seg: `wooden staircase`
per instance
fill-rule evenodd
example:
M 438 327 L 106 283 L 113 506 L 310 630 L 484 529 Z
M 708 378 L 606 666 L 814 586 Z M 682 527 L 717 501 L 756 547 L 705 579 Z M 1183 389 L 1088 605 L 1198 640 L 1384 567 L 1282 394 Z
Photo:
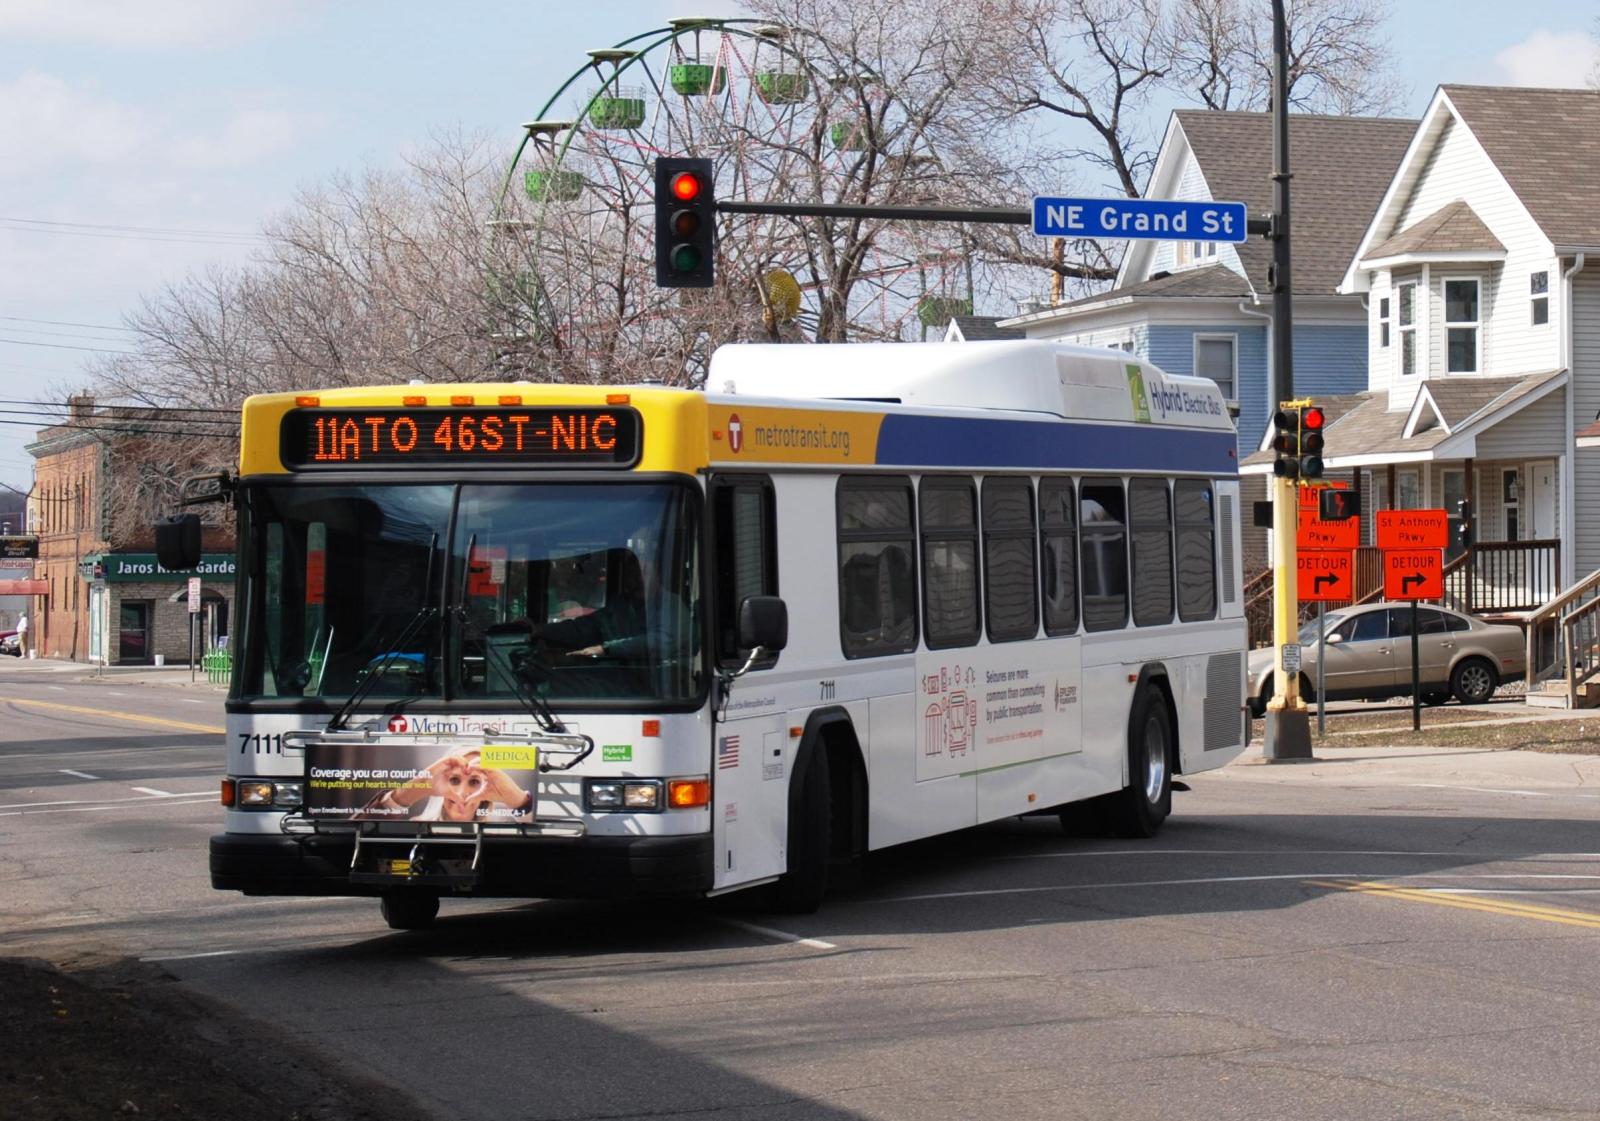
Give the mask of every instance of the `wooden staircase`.
M 1573 709 L 1600 707 L 1600 570 L 1596 570 L 1527 616 L 1524 622 L 1526 641 L 1526 704 L 1535 707 Z

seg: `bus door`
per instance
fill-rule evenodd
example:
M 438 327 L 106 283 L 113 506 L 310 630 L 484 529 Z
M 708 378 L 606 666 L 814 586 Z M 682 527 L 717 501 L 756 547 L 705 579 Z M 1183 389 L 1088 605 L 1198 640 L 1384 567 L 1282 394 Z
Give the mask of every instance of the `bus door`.
M 782 874 L 786 867 L 789 744 L 785 710 L 776 691 L 765 680 L 779 659 L 776 655 L 757 660 L 748 672 L 714 697 L 718 719 L 714 721 L 711 763 L 715 888 L 726 888 Z M 716 663 L 721 674 L 741 669 L 750 652 L 738 650 L 737 621 L 740 602 L 750 595 L 778 595 L 775 491 L 769 476 L 718 475 L 707 483 L 711 525 L 710 580 Z

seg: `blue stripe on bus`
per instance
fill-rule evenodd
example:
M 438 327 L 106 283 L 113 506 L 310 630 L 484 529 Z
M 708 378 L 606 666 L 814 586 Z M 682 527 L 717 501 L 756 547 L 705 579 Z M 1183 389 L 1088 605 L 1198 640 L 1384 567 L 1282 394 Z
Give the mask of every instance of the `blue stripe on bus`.
M 1195 430 L 1142 425 L 1111 425 L 1086 423 L 892 415 L 885 415 L 877 443 L 877 465 L 965 468 L 1019 468 L 1151 471 L 1226 474 L 1237 473 L 1235 434 L 1230 430 Z

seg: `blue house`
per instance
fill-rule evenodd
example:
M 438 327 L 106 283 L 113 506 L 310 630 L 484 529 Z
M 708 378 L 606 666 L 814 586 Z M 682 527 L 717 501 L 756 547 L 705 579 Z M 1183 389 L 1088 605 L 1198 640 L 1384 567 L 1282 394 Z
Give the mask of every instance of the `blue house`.
M 1145 357 L 1171 373 L 1207 376 L 1218 382 L 1237 411 L 1241 460 L 1258 448 L 1268 423 L 1271 334 L 1270 241 L 1256 237 L 1242 244 L 1183 241 L 1131 242 L 1112 287 L 1101 293 L 1000 321 L 1000 327 L 1021 329 L 1029 336 L 1123 349 Z M 1361 294 L 1341 294 L 1337 289 L 1417 129 L 1415 120 L 1307 115 L 1291 116 L 1295 387 L 1299 396 L 1322 397 L 1360 393 L 1368 388 L 1368 313 Z M 1181 111 L 1171 114 L 1145 197 L 1197 201 L 1243 201 L 1253 216 L 1271 211 L 1272 121 L 1267 113 Z M 1247 573 L 1265 564 L 1264 533 L 1246 533 Z

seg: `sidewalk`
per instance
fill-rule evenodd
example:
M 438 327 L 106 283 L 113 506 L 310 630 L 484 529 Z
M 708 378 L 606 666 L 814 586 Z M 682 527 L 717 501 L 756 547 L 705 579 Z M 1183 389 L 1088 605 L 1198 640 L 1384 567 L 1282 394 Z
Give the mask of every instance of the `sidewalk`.
M 0 676 L 35 676 L 56 682 L 101 681 L 115 681 L 119 684 L 203 689 L 220 694 L 226 693 L 228 686 L 210 684 L 203 669 L 195 666 L 192 683 L 190 666 L 101 666 L 49 658 L 28 659 L 14 658 L 0 658 Z

